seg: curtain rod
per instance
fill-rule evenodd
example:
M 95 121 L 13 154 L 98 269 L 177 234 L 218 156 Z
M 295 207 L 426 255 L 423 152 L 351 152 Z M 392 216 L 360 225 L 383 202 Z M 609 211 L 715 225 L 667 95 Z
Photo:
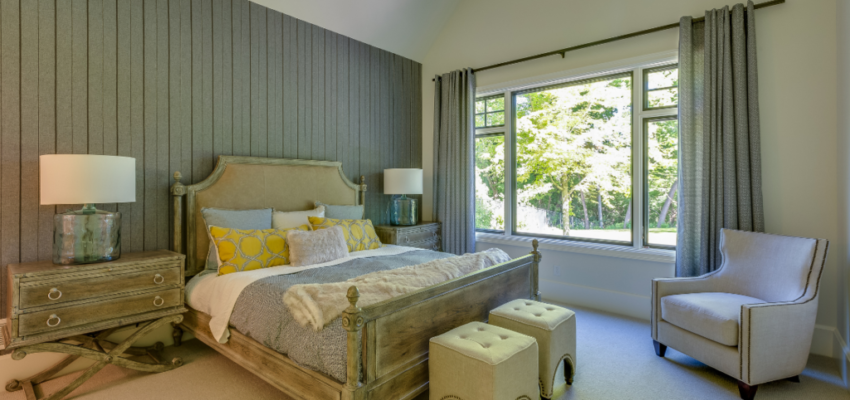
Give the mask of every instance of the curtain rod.
M 680 23 L 674 23 L 666 25 L 609 38 L 579 45 L 562 49 L 504 62 L 475 69 L 472 72 L 478 72 L 510 65 L 558 54 L 564 59 L 567 52 L 568 52 L 617 41 L 670 29 L 678 28 Z M 785 3 L 785 0 L 774 0 L 753 5 L 755 10 L 781 4 Z M 697 17 L 692 20 L 694 23 L 704 21 L 705 17 Z

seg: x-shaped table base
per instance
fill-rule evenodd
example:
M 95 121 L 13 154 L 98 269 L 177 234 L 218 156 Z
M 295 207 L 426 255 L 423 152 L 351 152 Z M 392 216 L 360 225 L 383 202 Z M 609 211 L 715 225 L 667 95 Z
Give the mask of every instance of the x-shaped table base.
M 155 329 L 165 324 L 178 325 L 183 319 L 183 315 L 172 315 L 148 322 L 119 344 L 113 343 L 105 339 L 119 328 L 108 329 L 92 336 L 78 335 L 52 342 L 42 343 L 22 347 L 13 351 L 12 356 L 13 360 L 21 360 L 29 354 L 48 352 L 69 354 L 61 362 L 23 381 L 12 380 L 7 383 L 6 390 L 11 392 L 23 389 L 27 400 L 56 400 L 62 399 L 108 364 L 112 364 L 125 368 L 141 371 L 158 373 L 174 369 L 184 364 L 181 358 L 175 358 L 169 362 L 160 362 L 158 353 L 164 348 L 163 343 L 158 342 L 153 346 L 147 348 L 131 347 L 132 344 Z M 85 372 L 64 388 L 43 398 L 39 399 L 35 392 L 35 386 L 48 380 L 80 357 L 96 361 Z M 153 363 L 136 362 L 121 356 L 146 356 L 153 360 Z M 70 344 L 66 342 L 77 342 L 80 344 Z

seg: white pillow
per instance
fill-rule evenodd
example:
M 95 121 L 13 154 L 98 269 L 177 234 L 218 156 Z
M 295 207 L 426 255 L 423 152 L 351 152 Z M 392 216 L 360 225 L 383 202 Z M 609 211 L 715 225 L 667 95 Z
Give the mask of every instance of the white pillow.
M 272 228 L 277 229 L 286 229 L 299 227 L 303 225 L 311 225 L 307 217 L 316 217 L 325 218 L 325 210 L 324 206 L 319 206 L 312 210 L 304 211 L 286 212 L 274 211 L 272 217 Z
M 290 266 L 297 267 L 308 265 L 312 265 L 349 257 L 348 248 L 342 228 L 338 226 L 312 231 L 301 231 L 291 230 L 287 232 L 287 243 L 289 247 L 289 254 Z

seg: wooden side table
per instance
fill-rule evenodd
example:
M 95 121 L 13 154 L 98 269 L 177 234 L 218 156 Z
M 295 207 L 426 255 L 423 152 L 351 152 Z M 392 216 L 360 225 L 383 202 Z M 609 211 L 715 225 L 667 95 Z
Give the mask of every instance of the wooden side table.
M 133 343 L 160 326 L 170 324 L 175 327 L 182 321 L 184 311 L 184 255 L 163 250 L 125 254 L 118 260 L 105 263 L 71 266 L 56 265 L 49 261 L 12 265 L 8 267 L 7 292 L 9 296 L 7 334 L 13 360 L 21 360 L 29 354 L 51 352 L 69 354 L 61 362 L 27 379 L 9 381 L 6 386 L 7 391 L 25 390 L 27 400 L 38 400 L 35 389 L 37 385 L 50 379 L 57 373 L 80 357 L 94 360 L 95 364 L 64 388 L 43 398 L 53 400 L 62 399 L 108 364 L 141 371 L 164 372 L 183 365 L 179 357 L 165 363 L 159 360 L 159 352 L 165 346 L 160 342 L 148 348 L 131 347 Z M 140 323 L 138 330 L 119 344 L 105 340 L 118 328 Z M 152 363 L 129 360 L 134 356 L 146 356 Z
M 375 227 L 378 236 L 382 243 L 414 247 L 438 251 L 441 249 L 441 234 L 440 230 L 441 226 L 439 222 L 422 222 L 416 225 L 407 226 L 379 225 Z

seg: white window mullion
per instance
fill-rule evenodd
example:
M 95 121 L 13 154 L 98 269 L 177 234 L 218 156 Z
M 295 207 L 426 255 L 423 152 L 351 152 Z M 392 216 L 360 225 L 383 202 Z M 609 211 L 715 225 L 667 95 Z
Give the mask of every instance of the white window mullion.
M 513 186 L 514 178 L 513 169 L 514 162 L 513 158 L 514 138 L 512 132 L 513 114 L 513 107 L 510 90 L 504 93 L 505 114 L 504 131 L 505 178 L 504 197 L 504 235 L 508 236 L 512 236 L 513 218 Z
M 632 129 L 633 137 L 632 144 L 633 148 L 632 171 L 632 221 L 633 247 L 639 249 L 643 247 L 644 223 L 644 159 L 643 122 L 642 118 L 643 108 L 643 72 L 642 68 L 636 68 L 633 72 L 633 114 Z

